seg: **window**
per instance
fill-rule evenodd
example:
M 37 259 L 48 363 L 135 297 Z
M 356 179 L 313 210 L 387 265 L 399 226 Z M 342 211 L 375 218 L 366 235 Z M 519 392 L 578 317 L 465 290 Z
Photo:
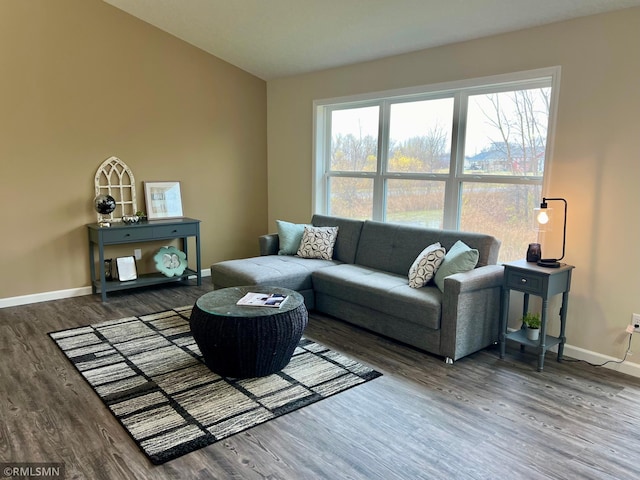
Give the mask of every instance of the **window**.
M 524 257 L 528 243 L 534 241 L 532 211 L 540 202 L 545 169 L 548 165 L 559 67 L 536 71 L 367 96 L 316 102 L 314 211 L 343 217 L 405 223 L 440 228 L 483 232 L 494 235 L 502 241 L 500 261 L 509 261 Z

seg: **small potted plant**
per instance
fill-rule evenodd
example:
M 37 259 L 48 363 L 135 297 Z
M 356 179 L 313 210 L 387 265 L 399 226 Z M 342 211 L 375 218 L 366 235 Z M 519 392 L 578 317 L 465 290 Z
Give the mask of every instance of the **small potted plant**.
M 541 322 L 540 319 L 540 315 L 537 313 L 534 314 L 527 312 L 524 316 L 522 320 L 527 328 L 527 337 L 529 340 L 536 341 L 539 339 L 539 331 Z

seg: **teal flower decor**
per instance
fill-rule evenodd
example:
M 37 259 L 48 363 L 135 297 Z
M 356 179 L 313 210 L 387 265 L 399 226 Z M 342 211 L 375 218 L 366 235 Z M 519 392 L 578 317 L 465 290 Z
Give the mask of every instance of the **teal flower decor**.
M 165 246 L 158 251 L 154 257 L 157 269 L 167 277 L 178 276 L 182 275 L 187 267 L 186 254 L 173 246 Z

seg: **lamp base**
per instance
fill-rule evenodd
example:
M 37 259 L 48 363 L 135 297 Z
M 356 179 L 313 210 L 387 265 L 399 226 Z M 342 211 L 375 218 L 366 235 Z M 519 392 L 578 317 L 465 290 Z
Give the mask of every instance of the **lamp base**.
M 540 259 L 537 263 L 538 266 L 549 268 L 558 268 L 561 266 L 560 262 L 555 259 Z

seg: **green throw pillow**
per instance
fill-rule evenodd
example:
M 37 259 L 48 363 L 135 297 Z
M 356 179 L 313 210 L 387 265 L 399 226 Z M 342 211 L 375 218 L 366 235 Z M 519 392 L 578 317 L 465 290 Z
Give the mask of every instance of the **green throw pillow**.
M 446 254 L 444 259 L 436 272 L 434 280 L 440 291 L 444 292 L 444 278 L 454 274 L 469 271 L 475 268 L 478 262 L 479 257 L 479 253 L 477 249 L 472 249 L 462 241 L 457 241 Z
M 304 224 L 296 224 L 284 221 L 276 220 L 279 240 L 279 248 L 278 255 L 294 255 L 297 253 L 304 231 Z

